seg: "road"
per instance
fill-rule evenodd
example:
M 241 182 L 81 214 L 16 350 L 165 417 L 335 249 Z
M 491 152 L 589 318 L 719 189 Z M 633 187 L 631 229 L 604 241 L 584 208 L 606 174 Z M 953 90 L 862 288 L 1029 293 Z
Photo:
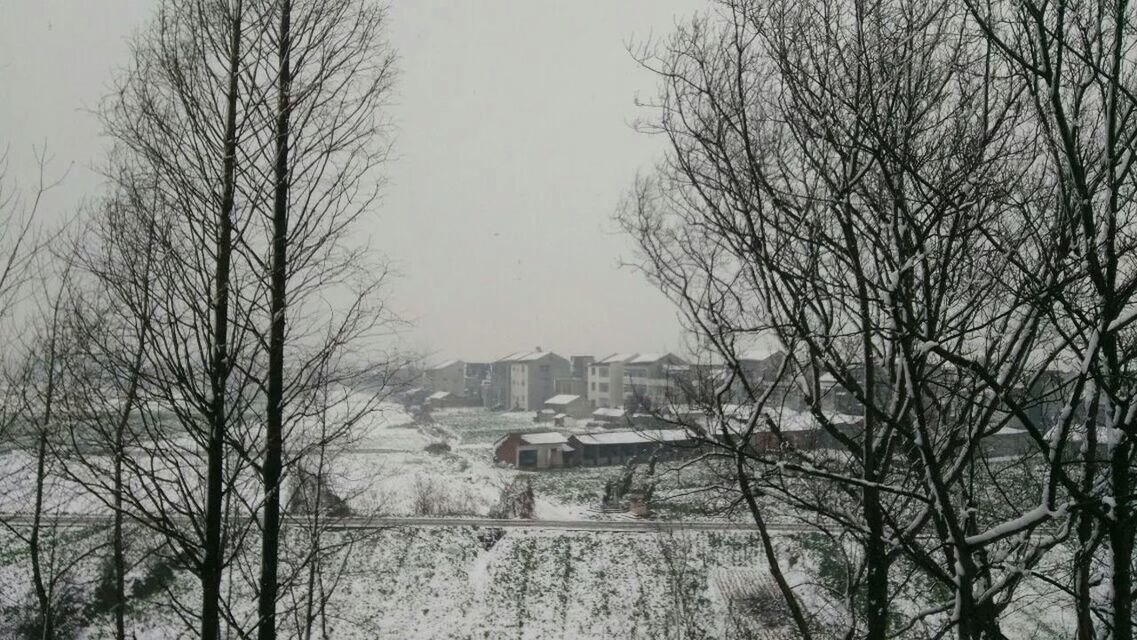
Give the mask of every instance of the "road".
M 329 529 L 350 530 L 376 530 L 399 527 L 422 528 L 455 527 L 504 528 L 546 530 L 620 532 L 639 532 L 643 533 L 685 531 L 756 531 L 754 524 L 742 523 L 698 521 L 613 520 L 511 520 L 469 517 L 390 517 L 378 518 L 350 517 L 337 519 L 334 523 L 329 523 Z M 65 527 L 110 526 L 112 519 L 110 514 L 68 514 L 46 519 L 44 524 Z M 0 514 L 0 520 L 14 527 L 27 527 L 32 525 L 32 516 L 24 514 Z M 796 524 L 772 524 L 767 526 L 770 532 L 783 534 L 809 531 L 808 526 Z

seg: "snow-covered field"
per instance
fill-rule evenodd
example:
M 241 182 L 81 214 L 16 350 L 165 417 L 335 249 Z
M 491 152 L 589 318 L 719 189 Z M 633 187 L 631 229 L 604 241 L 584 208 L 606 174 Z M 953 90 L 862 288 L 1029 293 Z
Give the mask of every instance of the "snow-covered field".
M 345 549 L 340 557 L 348 559 L 330 596 L 328 636 L 340 639 L 456 640 L 497 639 L 707 639 L 742 638 L 734 633 L 740 627 L 770 631 L 768 635 L 745 636 L 767 640 L 785 637 L 780 628 L 785 616 L 769 578 L 755 534 L 744 532 L 577 532 L 546 530 L 497 529 L 457 528 L 388 528 Z M 199 597 L 195 580 L 182 570 L 163 588 L 134 603 L 127 621 L 138 640 L 193 637 L 170 611 L 171 598 L 192 609 Z M 1015 640 L 1065 638 L 1061 603 L 1030 593 L 1035 581 L 1007 615 L 1004 630 Z M 826 607 L 815 585 L 824 578 L 816 548 L 795 537 L 781 537 L 775 543 L 788 576 L 811 613 L 825 619 Z M 27 589 L 0 588 L 0 614 L 30 600 L 30 576 L 15 539 L 0 533 L 0 577 L 5 585 L 25 585 Z M 255 619 L 255 599 L 236 567 L 225 583 L 235 618 L 247 625 Z M 66 584 L 78 600 L 88 601 L 97 581 L 100 554 L 81 562 Z M 109 616 L 100 613 L 76 637 L 92 639 L 112 638 Z M 749 608 L 729 599 L 740 591 L 766 595 L 766 606 Z M 76 531 L 63 554 L 99 541 L 100 536 Z M 129 589 L 147 573 L 137 566 L 128 580 Z M 897 599 L 897 610 L 912 611 L 910 603 Z

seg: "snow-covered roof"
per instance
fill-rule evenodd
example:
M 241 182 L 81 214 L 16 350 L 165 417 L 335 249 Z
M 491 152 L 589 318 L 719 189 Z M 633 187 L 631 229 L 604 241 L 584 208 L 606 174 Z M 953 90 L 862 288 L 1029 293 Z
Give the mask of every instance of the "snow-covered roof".
M 437 364 L 429 368 L 430 371 L 445 369 L 460 364 L 464 364 L 461 360 L 451 359 L 452 360 L 447 360 Z
M 511 359 L 511 362 L 516 363 L 522 363 L 533 362 L 549 356 L 556 356 L 555 352 L 547 351 L 534 351 L 532 352 L 517 354 Z
M 763 412 L 774 420 L 782 431 L 806 431 L 821 428 L 812 413 L 808 411 L 797 411 L 786 408 L 778 408 L 766 407 Z M 749 405 L 741 404 L 723 404 L 723 412 L 729 420 L 747 421 L 752 414 L 753 409 Z M 831 411 L 826 411 L 822 413 L 828 422 L 834 425 L 857 424 L 863 419 L 859 416 Z M 759 431 L 766 431 L 765 425 L 759 425 Z
M 644 354 L 640 354 L 630 361 L 630 364 L 653 364 L 662 360 L 671 360 L 680 363 L 686 363 L 683 359 L 671 353 L 646 353 Z
M 580 399 L 580 395 L 566 394 L 561 394 L 552 397 L 545 401 L 545 404 L 554 405 L 567 405 Z
M 566 444 L 568 441 L 564 435 L 558 432 L 541 432 L 539 433 L 533 433 L 521 434 L 521 439 L 524 443 L 534 445 L 547 445 Z
M 428 400 L 439 400 L 444 399 L 450 396 L 452 393 L 444 391 L 440 391 L 432 394 L 427 397 Z
M 686 441 L 690 439 L 688 433 L 681 429 L 673 429 L 669 430 L 615 431 L 578 435 L 574 437 L 582 444 L 594 445 L 637 444 L 641 443 Z
M 630 362 L 636 358 L 639 355 L 635 353 L 614 353 L 594 363 L 595 364 L 614 364 Z
M 610 417 L 615 418 L 624 417 L 625 413 L 624 409 L 614 408 L 607 408 L 601 407 L 593 411 L 591 415 L 598 417 Z

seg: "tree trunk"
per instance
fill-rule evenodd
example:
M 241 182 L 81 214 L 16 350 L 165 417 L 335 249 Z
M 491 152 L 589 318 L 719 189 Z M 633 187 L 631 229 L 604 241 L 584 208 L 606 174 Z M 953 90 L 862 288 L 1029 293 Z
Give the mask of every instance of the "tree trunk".
M 1116 504 L 1110 511 L 1111 518 L 1106 519 L 1111 550 L 1111 578 L 1113 613 L 1113 640 L 1132 640 L 1132 592 L 1133 586 L 1132 567 L 1134 531 L 1128 503 L 1132 488 L 1129 475 L 1130 444 L 1126 438 L 1114 448 L 1111 462 L 1113 479 L 1113 498 Z M 1088 455 L 1096 454 L 1091 451 Z
M 271 317 L 267 403 L 266 445 L 263 468 L 263 479 L 265 498 L 259 602 L 259 640 L 272 640 L 276 638 L 276 610 L 280 524 L 280 484 L 283 442 L 283 383 L 286 301 L 289 177 L 290 58 L 291 0 L 282 0 L 279 33 L 278 103 L 276 124 L 275 181 L 271 275 Z
M 201 615 L 201 639 L 218 640 L 220 633 L 220 588 L 223 570 L 222 512 L 223 508 L 224 437 L 227 423 L 226 400 L 229 369 L 228 344 L 230 266 L 232 247 L 232 218 L 235 200 L 236 176 L 238 78 L 240 55 L 243 2 L 238 0 L 231 24 L 225 133 L 222 201 L 218 215 L 213 310 L 213 350 L 210 363 L 211 381 L 211 421 L 207 447 L 207 478 L 205 524 L 205 545 L 201 567 L 202 592 Z
M 32 566 L 34 587 L 40 614 L 40 636 L 42 640 L 51 640 L 54 636 L 54 623 L 49 593 L 45 583 L 41 566 L 40 533 L 42 520 L 45 467 L 47 452 L 47 438 L 44 424 L 41 428 L 37 444 L 37 454 L 33 520 L 33 524 L 29 542 L 30 559 Z

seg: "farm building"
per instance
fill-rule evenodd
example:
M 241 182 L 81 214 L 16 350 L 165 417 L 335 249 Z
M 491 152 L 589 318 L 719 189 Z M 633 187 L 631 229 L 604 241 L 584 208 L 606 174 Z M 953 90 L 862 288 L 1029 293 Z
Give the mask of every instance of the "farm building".
M 981 453 L 989 457 L 1002 457 L 1011 456 L 1015 457 L 1027 455 L 1037 450 L 1035 442 L 1026 430 L 1017 426 L 1007 425 L 996 431 L 981 438 L 979 444 Z
M 697 444 L 685 430 L 673 430 L 637 431 L 614 431 L 570 436 L 567 443 L 574 451 L 575 458 L 578 463 L 587 466 L 617 465 L 622 464 L 633 458 L 645 459 L 658 452 L 664 457 L 676 457 L 694 452 Z
M 563 414 L 575 419 L 581 419 L 589 417 L 591 412 L 588 400 L 580 395 L 564 394 L 560 394 L 548 399 L 544 403 L 544 409 L 553 411 L 557 414 Z
M 610 426 L 623 427 L 628 425 L 629 421 L 625 411 L 623 409 L 602 407 L 594 410 L 591 414 L 591 423 L 603 426 Z
M 772 413 L 771 417 L 778 425 L 780 434 L 764 428 L 755 432 L 752 439 L 756 450 L 763 451 L 778 449 L 784 443 L 794 448 L 808 450 L 813 449 L 841 447 L 840 441 L 834 435 L 820 425 L 810 413 L 784 410 Z M 860 417 L 852 415 L 830 413 L 826 417 L 841 435 L 857 440 L 863 428 Z
M 425 400 L 425 404 L 432 409 L 461 406 L 465 405 L 465 400 L 459 396 L 447 391 L 438 391 L 428 396 Z
M 512 465 L 520 469 L 543 469 L 570 466 L 573 462 L 573 449 L 564 435 L 556 432 L 542 432 L 540 433 L 510 433 L 495 442 L 494 449 L 495 461 Z

